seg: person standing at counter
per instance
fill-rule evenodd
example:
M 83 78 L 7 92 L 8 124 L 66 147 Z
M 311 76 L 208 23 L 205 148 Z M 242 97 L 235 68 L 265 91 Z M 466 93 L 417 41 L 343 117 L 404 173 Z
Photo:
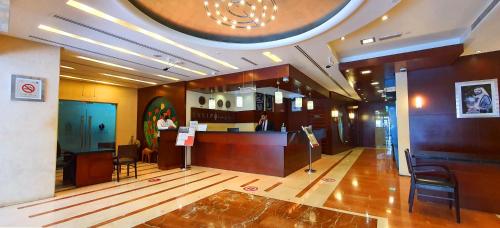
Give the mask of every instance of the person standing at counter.
M 162 111 L 160 115 L 163 118 L 161 118 L 157 121 L 158 135 L 157 134 L 158 141 L 159 143 L 160 134 L 160 130 L 171 129 L 173 129 L 177 128 L 177 127 L 174 122 L 170 119 L 170 116 L 168 112 Z
M 272 122 L 268 120 L 267 112 L 266 114 L 265 112 L 261 114 L 261 117 L 258 124 L 255 129 L 255 131 L 272 131 L 274 130 L 274 126 Z

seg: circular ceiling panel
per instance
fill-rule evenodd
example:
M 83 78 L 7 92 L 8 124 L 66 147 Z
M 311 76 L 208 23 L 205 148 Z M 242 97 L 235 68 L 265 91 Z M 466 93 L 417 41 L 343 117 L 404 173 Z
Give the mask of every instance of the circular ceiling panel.
M 338 14 L 351 0 L 234 0 L 159 0 L 155 1 L 147 0 L 129 0 L 133 5 L 145 14 L 165 26 L 186 34 L 204 39 L 222 42 L 246 44 L 267 42 L 281 40 L 302 34 L 316 28 Z

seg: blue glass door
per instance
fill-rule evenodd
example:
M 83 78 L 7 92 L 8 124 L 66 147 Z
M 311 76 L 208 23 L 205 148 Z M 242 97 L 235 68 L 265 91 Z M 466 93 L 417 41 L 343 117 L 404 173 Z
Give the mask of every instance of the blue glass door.
M 60 101 L 59 106 L 59 118 L 58 139 L 62 149 L 69 151 L 78 151 L 97 148 L 98 142 L 115 142 L 116 130 L 116 104 L 100 103 L 94 103 L 75 101 Z

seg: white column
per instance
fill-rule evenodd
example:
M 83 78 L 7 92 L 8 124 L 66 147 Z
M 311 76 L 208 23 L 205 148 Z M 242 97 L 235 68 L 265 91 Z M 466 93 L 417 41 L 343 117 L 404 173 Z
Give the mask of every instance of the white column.
M 398 163 L 399 171 L 399 175 L 405 175 L 409 176 L 409 174 L 405 156 L 404 151 L 410 148 L 410 138 L 409 115 L 409 106 L 408 91 L 407 76 L 407 72 L 398 72 L 395 74 L 396 82 L 396 110 L 397 122 L 398 144 L 398 157 L 399 165 Z

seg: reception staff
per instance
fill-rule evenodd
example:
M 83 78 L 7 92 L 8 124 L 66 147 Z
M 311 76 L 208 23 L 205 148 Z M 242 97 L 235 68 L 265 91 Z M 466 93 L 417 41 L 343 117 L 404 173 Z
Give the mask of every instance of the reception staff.
M 268 120 L 267 113 L 266 114 L 265 112 L 261 114 L 261 119 L 260 119 L 258 124 L 255 129 L 255 131 L 272 131 L 274 130 L 274 126 L 272 122 Z
M 157 134 L 158 140 L 160 137 L 160 130 L 170 129 L 177 128 L 177 127 L 174 122 L 170 119 L 170 114 L 162 110 L 161 115 L 162 118 L 157 121 L 158 135 Z

